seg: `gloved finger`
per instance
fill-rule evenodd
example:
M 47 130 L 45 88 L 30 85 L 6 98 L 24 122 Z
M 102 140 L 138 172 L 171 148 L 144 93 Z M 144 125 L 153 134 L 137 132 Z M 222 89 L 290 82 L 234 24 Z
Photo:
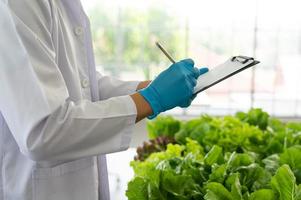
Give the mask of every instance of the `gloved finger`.
M 199 69 L 200 75 L 207 73 L 209 70 L 207 67 L 204 67 Z
M 194 88 L 195 87 L 191 87 L 193 85 L 190 85 L 189 89 L 187 90 L 189 90 L 187 96 L 188 94 L 187 99 L 183 100 L 183 102 L 179 104 L 180 107 L 185 108 L 189 106 L 190 106 L 190 105 L 193 100 L 197 95 L 198 94 L 193 94 Z M 196 79 L 194 79 L 195 81 L 194 83 L 196 84 Z M 187 83 L 188 85 L 193 83 Z
M 185 78 L 187 86 L 190 90 L 194 90 L 192 89 L 196 86 L 197 82 L 196 78 L 191 74 L 191 75 L 186 76 Z
M 193 70 L 192 74 L 193 72 L 193 77 L 197 79 L 200 75 L 200 70 L 198 68 L 194 67 Z
M 189 79 L 188 77 L 188 80 L 190 84 L 190 85 L 193 89 L 196 85 L 197 83 L 197 81 L 194 77 L 190 77 Z
M 191 105 L 192 101 L 196 98 L 197 94 L 193 94 L 190 99 L 191 100 L 186 101 L 186 103 L 184 103 L 184 106 L 187 107 Z
M 191 98 L 191 102 L 192 101 L 196 98 L 197 94 L 193 94 Z
M 180 61 L 179 63 L 183 64 L 187 69 L 192 69 L 194 66 L 194 61 L 193 60 L 189 58 L 190 59 L 185 59 Z
M 199 69 L 195 67 L 194 66 L 193 73 L 194 77 L 197 78 L 201 75 L 206 73 L 210 70 L 206 67 L 204 67 Z
M 189 99 L 185 101 L 179 105 L 181 108 L 186 108 L 190 106 L 192 101 L 193 100 Z

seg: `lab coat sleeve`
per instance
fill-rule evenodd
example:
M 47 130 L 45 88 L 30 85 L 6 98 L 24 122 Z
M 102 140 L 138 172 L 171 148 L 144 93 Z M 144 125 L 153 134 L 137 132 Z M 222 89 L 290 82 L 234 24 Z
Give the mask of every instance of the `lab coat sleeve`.
M 97 102 L 93 102 L 86 100 L 75 102 L 71 101 L 62 75 L 58 67 L 55 63 L 55 56 L 51 41 L 51 20 L 51 14 L 44 11 L 49 10 L 46 4 L 36 6 L 39 7 L 46 6 L 43 11 L 38 9 L 31 12 L 29 16 L 19 16 L 15 13 L 5 12 L 1 14 L 0 27 L 6 27 L 0 33 L 0 109 L 22 153 L 36 161 L 60 161 L 77 159 L 87 156 L 102 154 L 123 150 L 129 147 L 130 137 L 136 118 L 136 107 L 130 96 L 121 96 Z M 45 1 L 15 1 L 19 3 L 40 4 Z M 20 5 L 20 9 L 31 9 L 25 5 Z M 26 25 L 27 20 L 34 20 L 30 25 Z M 0 6 L 7 6 L 2 4 Z
M 137 81 L 123 81 L 113 77 L 107 76 L 102 76 L 99 72 L 97 75 L 99 90 L 100 99 L 102 99 L 102 100 L 110 98 L 116 96 L 128 95 L 133 93 L 136 92 L 138 85 L 141 82 Z

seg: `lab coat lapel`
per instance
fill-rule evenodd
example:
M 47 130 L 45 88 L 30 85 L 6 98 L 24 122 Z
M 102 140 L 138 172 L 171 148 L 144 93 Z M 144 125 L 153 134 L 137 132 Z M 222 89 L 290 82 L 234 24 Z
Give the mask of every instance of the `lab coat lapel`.
M 75 23 L 79 23 L 82 24 L 85 30 L 85 47 L 87 52 L 88 66 L 88 70 L 90 83 L 91 93 L 91 97 L 92 101 L 96 101 L 100 100 L 97 80 L 96 77 L 96 71 L 94 55 L 93 51 L 90 27 L 89 21 L 84 12 L 81 3 L 77 0 L 73 1 L 67 0 L 63 0 L 65 7 L 69 10 L 70 14 L 75 21 Z M 98 165 L 99 187 L 99 200 L 110 200 L 109 190 L 109 186 L 107 168 L 106 155 L 99 155 L 98 158 Z
M 96 76 L 96 71 L 94 54 L 92 44 L 92 43 L 89 20 L 85 17 L 85 34 L 85 43 L 87 52 L 88 60 L 88 67 L 89 77 L 91 88 L 92 101 L 99 101 L 100 99 L 99 91 Z M 108 200 L 110 199 L 109 190 L 109 185 L 107 167 L 106 155 L 102 155 L 98 156 L 98 164 L 99 184 L 99 196 L 100 200 Z
M 86 30 L 85 39 L 85 43 L 87 51 L 89 67 L 89 74 L 91 89 L 92 101 L 98 101 L 100 100 L 97 80 L 96 77 L 96 73 L 95 62 L 92 44 L 91 34 L 90 29 L 90 25 L 88 19 L 86 21 L 87 28 L 84 30 Z M 98 157 L 98 166 L 99 186 L 99 199 L 102 200 L 108 200 L 110 199 L 109 188 L 109 182 L 108 177 L 107 164 L 106 155 L 101 155 L 99 156 Z
M 89 68 L 89 76 L 91 88 L 92 101 L 99 101 L 100 99 L 99 91 L 96 76 L 96 71 L 94 55 L 91 36 L 89 20 L 87 19 L 84 21 L 86 22 L 85 35 L 85 43 L 87 52 Z M 100 200 L 108 200 L 110 199 L 109 190 L 109 185 L 107 167 L 106 155 L 102 155 L 98 156 L 98 164 L 99 184 L 99 194 Z

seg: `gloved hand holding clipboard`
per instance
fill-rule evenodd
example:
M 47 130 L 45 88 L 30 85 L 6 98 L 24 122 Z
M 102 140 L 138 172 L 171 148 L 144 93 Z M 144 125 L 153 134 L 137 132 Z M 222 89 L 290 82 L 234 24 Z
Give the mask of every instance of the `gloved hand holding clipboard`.
M 243 56 L 234 56 L 226 61 L 225 63 L 219 65 L 212 69 L 208 72 L 199 76 L 198 81 L 197 79 L 197 84 L 194 89 L 194 94 L 200 93 L 201 92 L 222 81 L 238 73 L 259 63 L 261 63 L 260 62 L 251 57 Z M 175 63 L 174 59 L 170 56 L 164 48 L 157 42 L 156 44 L 160 49 L 167 57 L 171 62 Z

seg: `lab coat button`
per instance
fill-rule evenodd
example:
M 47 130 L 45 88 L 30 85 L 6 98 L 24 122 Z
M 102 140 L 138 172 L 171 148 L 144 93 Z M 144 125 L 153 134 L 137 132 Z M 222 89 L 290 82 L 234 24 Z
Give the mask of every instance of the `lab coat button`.
M 79 36 L 83 34 L 83 28 L 79 26 L 77 27 L 75 27 L 74 31 L 77 36 Z
M 81 82 L 83 88 L 87 88 L 89 85 L 89 81 L 87 79 L 83 79 Z

